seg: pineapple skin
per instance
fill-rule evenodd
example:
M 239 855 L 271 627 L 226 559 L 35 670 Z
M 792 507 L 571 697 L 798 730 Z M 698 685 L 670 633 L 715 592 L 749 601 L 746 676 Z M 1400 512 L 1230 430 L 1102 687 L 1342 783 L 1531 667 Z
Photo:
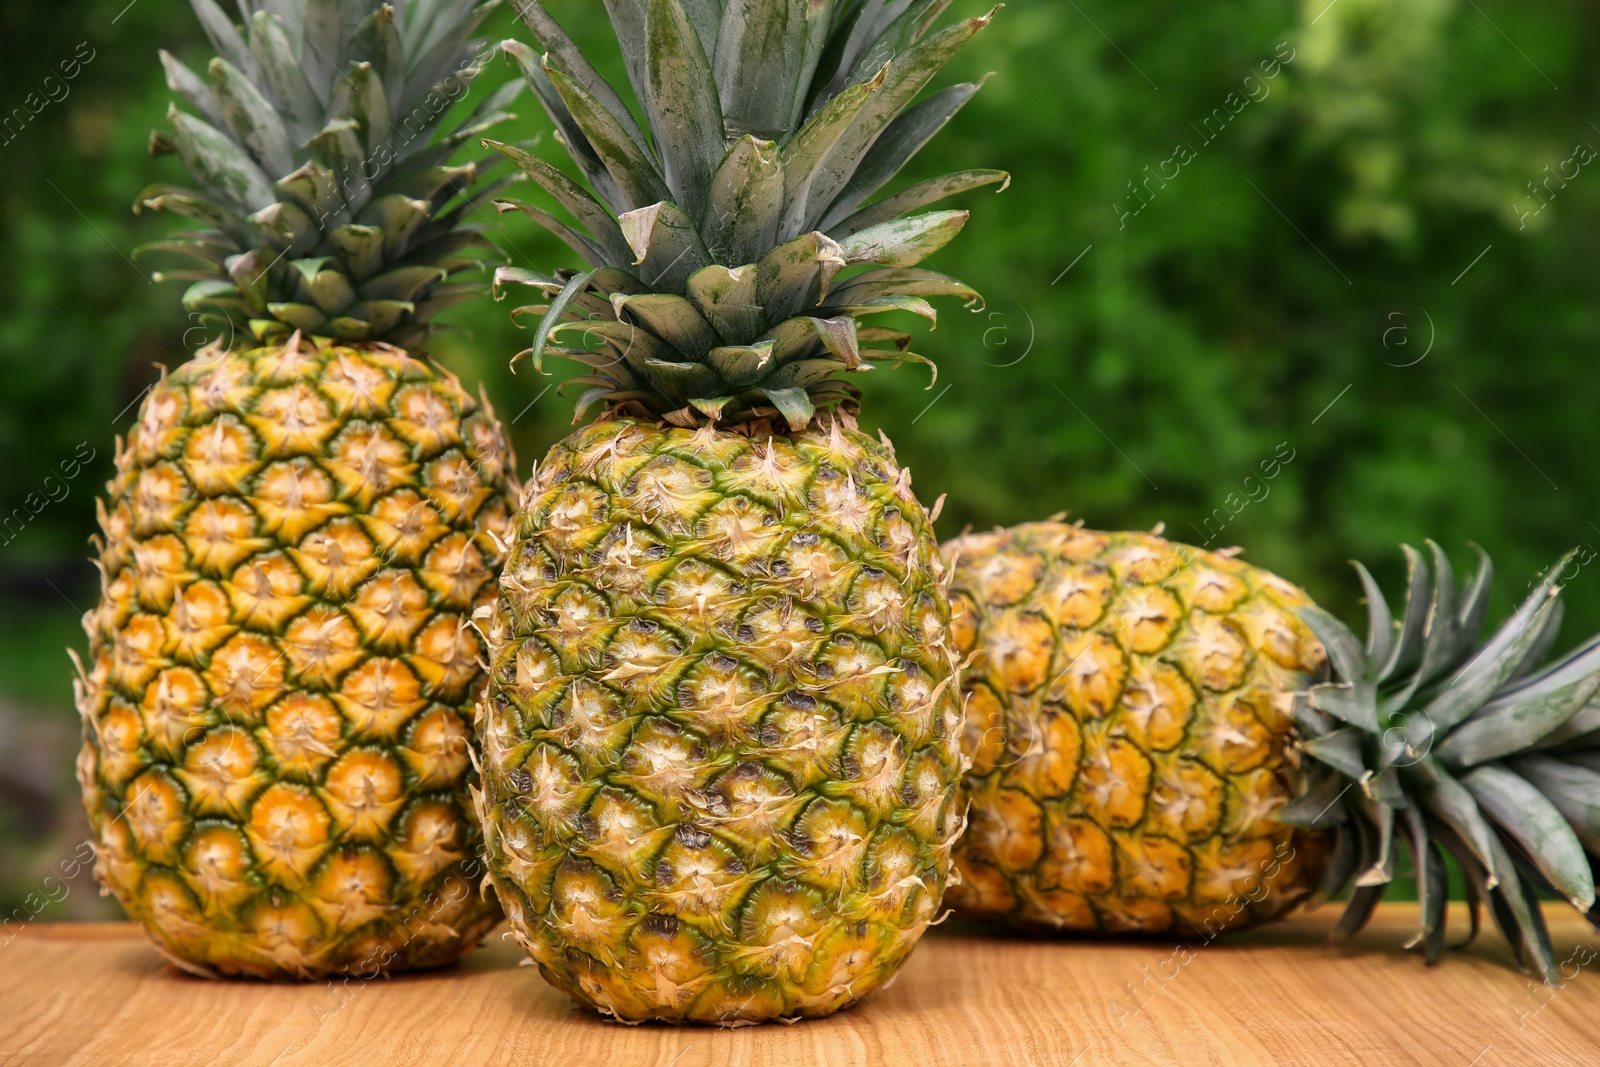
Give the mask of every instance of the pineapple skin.
M 937 912 L 962 820 L 958 803 L 961 720 L 943 569 L 929 518 L 890 450 L 839 418 L 794 434 L 748 435 L 609 416 L 558 443 L 525 489 L 515 543 L 487 629 L 493 677 L 477 721 L 485 759 L 481 802 L 490 874 L 514 933 L 552 985 L 617 1020 L 738 1024 L 831 1013 L 866 996 L 895 974 Z
M 972 763 L 964 783 L 970 828 L 955 852 L 961 882 L 946 898 L 959 915 L 1034 930 L 1177 932 L 1205 937 L 1280 915 L 1312 893 L 1327 863 L 1327 837 L 1276 823 L 1271 812 L 1295 796 L 1300 779 L 1291 718 L 1292 692 L 1313 682 L 1326 667 L 1322 647 L 1290 609 L 1310 602 L 1301 589 L 1237 559 L 1140 533 L 1102 533 L 1056 520 L 954 538 L 942 550 L 952 569 L 952 626 L 956 647 L 974 658 L 961 677 L 968 712 L 962 748 Z
M 291 978 L 383 973 L 448 964 L 476 945 L 501 917 L 497 906 L 480 898 L 481 835 L 470 812 L 470 708 L 485 680 L 470 611 L 491 595 L 510 519 L 515 462 L 498 422 L 448 373 L 387 344 L 302 341 L 297 333 L 286 342 L 243 350 L 206 349 L 149 390 L 100 505 L 102 597 L 85 619 L 90 655 L 76 686 L 85 735 L 77 771 L 98 849 L 97 876 L 170 961 L 196 974 Z

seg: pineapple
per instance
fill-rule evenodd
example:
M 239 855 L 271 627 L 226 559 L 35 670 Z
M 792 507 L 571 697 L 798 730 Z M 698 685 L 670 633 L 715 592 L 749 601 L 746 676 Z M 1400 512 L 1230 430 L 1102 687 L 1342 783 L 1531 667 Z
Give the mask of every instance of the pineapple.
M 988 21 L 981 17 L 928 33 L 942 0 L 617 0 L 609 5 L 650 136 L 536 1 L 519 7 L 546 57 L 509 42 L 593 194 L 528 153 L 496 145 L 584 227 L 582 233 L 531 204 L 502 202 L 541 221 L 588 261 L 588 270 L 548 277 L 508 267 L 496 281 L 528 283 L 544 294 L 532 362 L 554 351 L 590 365 L 579 409 L 603 402 L 604 415 L 555 446 L 525 487 L 499 597 L 485 619 L 492 682 L 477 719 L 484 755 L 482 808 L 491 878 L 516 936 L 553 985 L 615 1019 L 736 1024 L 828 1014 L 859 1000 L 893 977 L 938 911 L 959 830 L 960 718 L 943 573 L 931 521 L 889 445 L 856 429 L 853 388 L 833 374 L 914 359 L 907 334 L 857 321 L 895 308 L 933 317 L 926 296 L 976 294 L 917 265 L 961 229 L 965 212 L 908 213 L 950 194 L 1006 179 L 994 170 L 950 175 L 865 203 L 978 87 L 961 84 L 911 103 L 948 57 Z
M 1295 587 L 1234 557 L 1165 541 L 1155 534 L 1096 532 L 1055 520 L 957 538 L 944 547 L 951 568 L 954 643 L 975 660 L 961 678 L 967 703 L 969 829 L 955 853 L 961 880 L 947 898 L 960 914 L 1028 929 L 1176 932 L 1205 939 L 1353 889 L 1336 931 L 1345 937 L 1363 926 L 1391 880 L 1402 844 L 1412 860 L 1421 900 L 1420 944 L 1429 963 L 1438 960 L 1445 932 L 1446 855 L 1461 869 L 1474 906 L 1485 900 L 1523 965 L 1553 982 L 1557 973 L 1534 890 L 1550 888 L 1585 912 L 1595 906 L 1590 861 L 1600 857 L 1600 702 L 1600 637 L 1541 668 L 1561 615 L 1554 570 L 1491 639 L 1478 643 L 1492 572 L 1486 556 L 1459 593 L 1446 555 L 1430 542 L 1433 570 L 1408 546 L 1409 583 L 1398 620 L 1366 570 L 1356 563 L 1368 602 L 1369 628 L 1364 644 Z
M 469 809 L 471 706 L 485 679 L 470 612 L 492 595 L 514 502 L 514 462 L 493 412 L 417 351 L 431 314 L 475 291 L 445 279 L 465 268 L 473 166 L 446 166 L 455 144 L 497 119 L 512 90 L 489 96 L 459 131 L 435 141 L 447 98 L 458 98 L 488 55 L 464 40 L 494 5 L 457 17 L 457 6 L 426 0 L 393 7 L 367 0 L 241 0 L 249 26 L 237 28 L 210 0 L 193 3 L 218 52 L 206 80 L 164 53 L 169 83 L 197 112 L 170 111 L 171 133 L 154 135 L 153 150 L 177 152 L 202 190 L 148 189 L 139 204 L 192 216 L 206 227 L 155 247 L 195 259 L 185 305 L 222 335 L 148 391 L 100 507 L 102 597 L 85 619 L 90 654 L 76 684 L 85 740 L 77 769 L 98 847 L 97 876 L 171 961 L 194 974 L 305 978 L 436 966 L 456 960 L 500 920 L 499 908 L 478 898 L 482 838 Z

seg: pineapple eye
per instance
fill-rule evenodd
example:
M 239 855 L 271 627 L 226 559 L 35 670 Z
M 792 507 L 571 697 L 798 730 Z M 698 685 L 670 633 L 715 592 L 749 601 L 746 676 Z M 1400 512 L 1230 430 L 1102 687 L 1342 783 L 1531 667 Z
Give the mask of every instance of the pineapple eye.
M 678 826 L 674 836 L 687 848 L 698 849 L 706 847 L 711 841 L 711 835 L 687 823 L 683 823 Z

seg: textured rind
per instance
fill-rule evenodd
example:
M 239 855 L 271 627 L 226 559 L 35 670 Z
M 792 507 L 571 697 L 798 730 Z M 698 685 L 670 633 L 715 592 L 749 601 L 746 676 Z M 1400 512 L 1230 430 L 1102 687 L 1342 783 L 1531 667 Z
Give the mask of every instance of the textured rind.
M 862 998 L 894 974 L 937 912 L 962 821 L 957 801 L 961 715 L 947 630 L 949 609 L 930 520 L 889 450 L 840 420 L 796 434 L 754 438 L 705 428 L 692 432 L 617 416 L 584 428 L 554 447 L 525 492 L 516 539 L 487 628 L 493 674 L 477 720 L 485 759 L 482 804 L 490 873 L 514 932 L 548 980 L 577 999 L 619 1019 L 740 1023 L 829 1013 Z
M 1102 533 L 1051 520 L 957 538 L 943 547 L 952 569 L 953 630 L 959 651 L 977 653 L 962 679 L 968 712 L 963 748 L 972 763 L 965 782 L 970 827 L 955 854 L 962 881 L 947 898 L 959 913 L 1024 928 L 1093 931 L 1179 931 L 1209 936 L 1281 914 L 1309 894 L 1326 864 L 1327 838 L 1276 823 L 1271 812 L 1295 796 L 1300 781 L 1289 697 L 1324 671 L 1324 651 L 1290 609 L 1311 602 L 1300 589 L 1238 560 L 1140 533 Z
M 196 973 L 282 978 L 396 971 L 447 964 L 477 944 L 501 914 L 475 891 L 482 870 L 480 834 L 469 808 L 471 706 L 482 687 L 481 642 L 468 622 L 474 606 L 492 596 L 513 500 L 514 462 L 498 422 L 446 372 L 388 345 L 302 342 L 296 334 L 289 343 L 240 351 L 206 350 L 155 385 L 144 400 L 100 509 L 102 597 L 85 619 L 90 656 L 77 685 L 85 739 L 77 770 L 98 850 L 97 877 L 171 960 Z

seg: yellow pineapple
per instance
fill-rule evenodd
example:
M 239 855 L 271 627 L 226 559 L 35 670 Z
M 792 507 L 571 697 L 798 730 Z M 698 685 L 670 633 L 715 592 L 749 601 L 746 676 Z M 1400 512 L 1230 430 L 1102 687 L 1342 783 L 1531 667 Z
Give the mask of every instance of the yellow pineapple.
M 859 325 L 859 316 L 898 308 L 933 316 L 925 296 L 975 294 L 947 277 L 913 267 L 959 231 L 965 212 L 906 213 L 949 194 L 1005 179 L 992 170 L 934 179 L 868 206 L 865 202 L 977 88 L 958 85 L 911 104 L 941 65 L 986 19 L 927 32 L 942 5 L 779 0 L 723 5 L 705 0 L 655 0 L 611 6 L 651 139 L 536 2 L 520 7 L 546 58 L 512 46 L 594 194 L 530 155 L 498 146 L 585 226 L 582 235 L 535 207 L 510 201 L 564 237 L 592 268 L 551 278 L 507 268 L 499 280 L 531 284 L 545 293 L 533 364 L 552 350 L 590 364 L 580 408 L 603 401 L 606 414 L 555 446 L 527 483 L 496 606 L 485 614 L 492 683 L 477 720 L 485 758 L 482 808 L 491 877 L 515 934 L 553 985 L 616 1019 L 736 1023 L 824 1015 L 862 999 L 894 975 L 938 912 L 962 819 L 958 804 L 960 711 L 944 581 L 930 519 L 888 443 L 859 432 L 851 415 L 855 391 L 833 375 L 909 359 L 907 334 Z M 868 267 L 836 283 L 846 265 Z
M 1421 901 L 1421 928 L 1414 942 L 1433 963 L 1443 949 L 1447 856 L 1460 870 L 1474 907 L 1485 901 L 1524 966 L 1552 982 L 1557 976 L 1535 891 L 1550 888 L 1586 912 L 1595 906 L 1591 865 L 1600 855 L 1600 764 L 1592 756 L 1600 714 L 1600 637 L 1545 666 L 1561 612 L 1554 570 L 1490 640 L 1479 642 L 1492 572 L 1486 557 L 1459 591 L 1446 555 L 1430 542 L 1433 570 L 1408 547 L 1409 580 L 1402 613 L 1395 619 L 1369 573 L 1357 563 L 1370 613 L 1365 644 L 1290 584 L 1235 557 L 1168 542 L 1155 533 L 1104 533 L 1054 520 L 954 538 L 943 550 L 950 567 L 954 645 L 974 658 L 965 672 L 968 828 L 955 853 L 961 880 L 946 898 L 962 914 L 1033 930 L 1168 931 L 1202 939 L 1352 890 L 1336 932 L 1360 930 L 1393 877 L 1402 847 L 1411 858 Z
M 955 642 L 963 654 L 979 653 L 962 678 L 967 707 L 969 829 L 956 853 L 963 880 L 947 899 L 963 913 L 1006 918 L 1019 924 L 1085 930 L 1223 929 L 1277 914 L 1310 893 L 1323 864 L 1320 838 L 1275 821 L 1271 813 L 1295 794 L 1292 699 L 1322 669 L 1323 650 L 1291 609 L 1310 602 L 1300 590 L 1235 558 L 1176 545 L 1150 534 L 1097 532 L 1055 521 L 960 537 L 944 548 L 955 569 L 953 600 Z
M 144 399 L 100 508 L 102 598 L 84 620 L 91 644 L 77 686 L 85 739 L 78 771 L 99 851 L 98 878 L 173 962 L 197 974 L 296 977 L 389 971 L 451 963 L 499 921 L 499 909 L 479 898 L 481 835 L 468 807 L 472 738 L 469 709 L 484 681 L 471 611 L 491 596 L 509 528 L 515 466 L 499 423 L 443 369 L 401 346 L 425 340 L 430 312 L 471 292 L 443 281 L 467 265 L 458 194 L 474 180 L 473 168 L 445 167 L 433 115 L 408 148 L 389 121 L 437 87 L 466 87 L 482 62 L 464 39 L 488 8 L 451 27 L 440 4 L 411 4 L 409 26 L 388 5 L 311 0 L 255 10 L 243 35 L 206 0 L 196 4 L 219 52 L 206 82 L 165 54 L 169 80 L 202 117 L 172 111 L 173 130 L 152 143 L 177 152 L 204 190 L 150 189 L 140 203 L 197 217 L 214 227 L 159 246 L 197 259 L 186 304 L 215 323 L 224 337 L 160 380 Z

